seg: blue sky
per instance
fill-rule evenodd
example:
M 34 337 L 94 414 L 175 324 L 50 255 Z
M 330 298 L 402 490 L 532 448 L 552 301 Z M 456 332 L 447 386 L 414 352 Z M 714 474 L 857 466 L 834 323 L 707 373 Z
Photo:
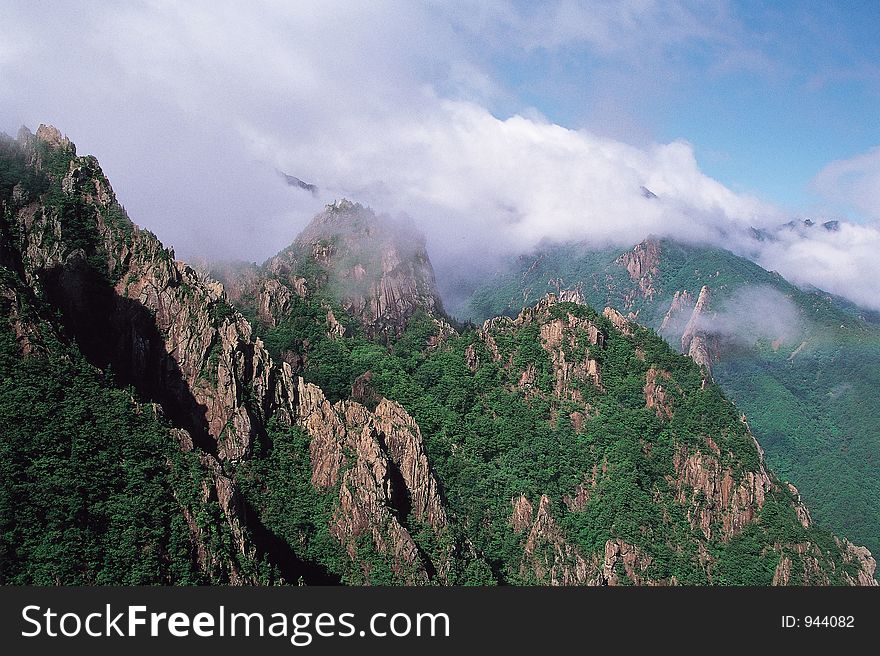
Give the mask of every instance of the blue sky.
M 830 161 L 851 158 L 880 144 L 880 2 L 785 2 L 693 3 L 694 15 L 705 18 L 706 33 L 696 31 L 662 44 L 655 33 L 667 29 L 659 15 L 619 36 L 632 41 L 610 50 L 589 39 L 572 36 L 565 42 L 547 46 L 537 42 L 528 49 L 497 49 L 487 55 L 499 80 L 523 104 L 533 106 L 552 121 L 572 127 L 584 127 L 630 142 L 686 140 L 692 144 L 702 170 L 738 191 L 751 192 L 795 210 L 808 213 L 818 205 L 810 182 Z M 862 218 L 859 212 L 842 205 L 834 207 L 854 219 Z

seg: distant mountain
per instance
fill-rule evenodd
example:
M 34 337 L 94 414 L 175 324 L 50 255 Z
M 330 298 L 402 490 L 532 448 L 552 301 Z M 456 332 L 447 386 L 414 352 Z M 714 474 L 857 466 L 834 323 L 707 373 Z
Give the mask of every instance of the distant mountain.
M 318 188 L 315 184 L 308 183 L 296 177 L 279 170 L 278 173 L 286 183 L 289 186 L 309 192 L 312 196 L 316 197 L 318 194 Z
M 36 134 L 0 139 L 0 582 L 20 584 L 304 584 L 795 585 L 877 585 L 871 552 L 814 524 L 796 488 L 769 472 L 748 424 L 702 367 L 614 309 L 596 313 L 575 290 L 544 295 L 515 314 L 455 330 L 445 321 L 433 290 L 432 270 L 419 238 L 352 203 L 329 206 L 292 245 L 264 266 L 229 266 L 230 291 L 174 257 L 153 235 L 130 222 L 94 157 L 84 157 L 55 129 L 42 125 Z M 684 326 L 691 342 L 716 335 L 700 317 L 712 317 L 714 300 L 701 293 L 702 310 Z M 622 265 L 634 281 L 653 274 L 652 245 Z M 650 280 L 635 286 L 645 299 L 660 288 Z
M 231 290 L 231 299 L 251 311 L 258 322 L 273 326 L 282 321 L 289 310 L 291 294 L 303 299 L 309 291 L 321 295 L 355 318 L 368 335 L 398 336 L 413 314 L 420 310 L 437 317 L 443 317 L 442 304 L 436 288 L 435 275 L 426 251 L 424 238 L 409 221 L 377 215 L 370 209 L 346 200 L 341 200 L 328 206 L 310 222 L 293 243 L 258 268 L 237 264 L 212 265 L 211 272 Z
M 549 247 L 518 259 L 512 266 L 478 289 L 471 299 L 472 314 L 478 318 L 517 312 L 520 304 L 533 302 L 551 288 L 577 288 L 591 305 L 618 307 L 627 317 L 659 332 L 677 349 L 695 357 L 745 413 L 766 453 L 770 466 L 782 476 L 797 482 L 817 521 L 856 537 L 873 548 L 880 548 L 880 360 L 880 328 L 876 314 L 818 290 L 803 290 L 752 262 L 721 249 L 688 245 L 666 240 L 647 240 L 630 249 L 593 250 L 576 244 Z M 793 224 L 785 230 L 835 229 L 833 225 Z

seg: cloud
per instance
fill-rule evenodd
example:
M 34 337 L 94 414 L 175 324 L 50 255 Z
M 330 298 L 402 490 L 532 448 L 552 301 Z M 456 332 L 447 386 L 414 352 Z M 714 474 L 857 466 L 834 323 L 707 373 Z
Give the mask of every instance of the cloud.
M 880 310 L 880 297 L 877 293 L 876 275 L 878 254 L 880 250 L 880 230 L 873 226 L 841 222 L 837 231 L 830 231 L 815 227 L 806 233 L 790 232 L 779 232 L 780 241 L 765 242 L 756 261 L 766 268 L 776 270 L 795 284 L 815 287 L 847 298 L 867 308 Z
M 867 152 L 848 159 L 831 162 L 819 172 L 813 182 L 815 190 L 829 200 L 845 208 L 852 209 L 876 221 L 880 221 L 880 145 Z
M 410 214 L 428 236 L 428 248 L 440 271 L 488 268 L 495 259 L 526 251 L 545 240 L 585 240 L 597 245 L 628 245 L 651 234 L 744 248 L 749 226 L 771 226 L 787 220 L 778 209 L 745 194 L 735 193 L 701 171 L 688 142 L 629 144 L 590 132 L 556 125 L 525 105 L 503 114 L 492 105 L 516 103 L 493 75 L 489 60 L 502 49 L 563 49 L 580 42 L 602 56 L 640 57 L 647 65 L 675 47 L 710 44 L 721 53 L 733 51 L 741 40 L 724 4 L 636 2 L 578 4 L 559 1 L 544 12 L 506 3 L 449 5 L 396 2 L 263 2 L 257 11 L 247 3 L 217 2 L 52 5 L 51 11 L 34 11 L 31 3 L 5 3 L 4 30 L 17 35 L 15 45 L 0 50 L 0 121 L 6 129 L 52 121 L 71 136 L 82 151 L 96 154 L 134 220 L 154 231 L 184 257 L 203 255 L 261 260 L 287 245 L 323 204 L 342 196 L 370 205 L 378 212 Z M 761 260 L 803 283 L 816 284 L 845 295 L 871 272 L 862 259 L 840 265 L 840 257 L 872 242 L 877 233 L 848 227 L 810 244 L 794 241 L 768 246 Z M 319 198 L 293 191 L 278 180 L 277 169 L 317 185 Z M 658 196 L 645 199 L 642 185 Z
M 731 296 L 725 299 L 718 311 L 703 315 L 700 329 L 720 337 L 726 342 L 733 342 L 750 346 L 761 340 L 777 341 L 790 344 L 800 342 L 805 320 L 792 300 L 776 289 L 768 286 L 750 286 L 737 289 Z
M 472 103 L 425 97 L 421 117 L 400 116 L 356 125 L 360 135 L 342 135 L 333 142 L 323 141 L 320 158 L 312 160 L 318 184 L 389 210 L 401 210 L 438 220 L 437 238 L 448 232 L 482 245 L 488 235 L 496 245 L 519 251 L 529 249 L 548 237 L 557 240 L 588 239 L 595 242 L 627 244 L 649 233 L 708 240 L 717 234 L 719 227 L 734 223 L 746 226 L 761 222 L 773 209 L 752 198 L 734 193 L 699 171 L 690 145 L 682 142 L 654 145 L 645 149 L 518 115 L 502 120 Z M 313 141 L 292 144 L 264 137 L 262 157 L 276 156 L 289 161 L 304 161 L 314 149 Z M 659 197 L 649 200 L 640 193 L 644 185 Z

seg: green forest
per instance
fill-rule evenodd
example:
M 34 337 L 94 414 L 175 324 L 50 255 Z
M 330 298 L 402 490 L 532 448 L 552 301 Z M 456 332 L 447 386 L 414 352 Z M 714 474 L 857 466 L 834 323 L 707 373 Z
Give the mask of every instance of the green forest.
M 560 280 L 565 287 L 580 289 L 587 302 L 599 307 L 611 306 L 637 313 L 639 323 L 658 331 L 676 291 L 687 291 L 695 300 L 704 284 L 712 290 L 712 307 L 729 314 L 746 314 L 753 310 L 735 304 L 748 290 L 771 290 L 788 303 L 797 324 L 786 327 L 786 338 L 776 341 L 760 336 L 749 343 L 730 339 L 722 343 L 712 374 L 726 395 L 742 409 L 767 456 L 769 466 L 782 477 L 796 482 L 817 521 L 840 534 L 844 534 L 876 551 L 880 549 L 880 422 L 876 392 L 880 383 L 880 325 L 875 314 L 820 291 L 799 289 L 777 274 L 722 249 L 657 240 L 660 254 L 656 272 L 651 277 L 654 295 L 645 299 L 619 260 L 626 249 L 593 250 L 583 245 L 558 246 L 523 258 L 502 275 L 478 288 L 471 299 L 470 314 L 480 320 L 500 314 L 515 314 L 523 300 L 534 302 L 550 289 L 547 280 Z M 676 349 L 682 326 L 677 333 L 665 335 Z M 759 312 L 773 312 L 775 308 L 762 306 Z

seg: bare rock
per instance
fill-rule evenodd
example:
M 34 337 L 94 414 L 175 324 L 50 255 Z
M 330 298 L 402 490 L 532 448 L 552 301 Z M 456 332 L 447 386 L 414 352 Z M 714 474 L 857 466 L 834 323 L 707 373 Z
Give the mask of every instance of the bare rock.
M 258 310 L 257 315 L 260 320 L 268 326 L 275 327 L 279 321 L 289 315 L 291 307 L 291 292 L 276 279 L 270 279 L 263 280 L 260 289 L 258 299 Z
M 640 549 L 620 539 L 609 539 L 605 545 L 604 559 L 597 583 L 601 585 L 615 586 L 621 583 L 618 573 L 618 567 L 622 567 L 630 582 L 635 585 L 646 585 L 650 583 L 645 574 L 645 570 L 652 564 L 653 560 L 651 556 L 642 554 Z
M 524 555 L 521 571 L 522 575 L 533 577 L 540 584 L 558 586 L 585 585 L 590 582 L 590 567 L 577 548 L 569 544 L 564 538 L 550 510 L 550 500 L 546 495 L 542 495 L 524 546 Z M 523 504 L 514 504 L 516 516 L 517 506 L 524 507 L 527 501 Z M 521 525 L 523 512 L 518 523 Z
M 878 585 L 875 575 L 877 566 L 876 561 L 869 550 L 867 548 L 855 545 L 846 539 L 835 538 L 836 543 L 843 550 L 844 560 L 847 564 L 857 566 L 857 572 L 854 576 L 847 572 L 844 573 L 844 577 L 850 585 L 874 587 Z
M 632 250 L 625 253 L 617 259 L 617 263 L 626 269 L 632 281 L 638 283 L 638 293 L 645 299 L 652 299 L 657 292 L 654 283 L 654 278 L 658 275 L 661 253 L 661 247 L 659 242 L 651 238 L 635 246 Z
M 712 363 L 716 349 L 713 338 L 706 330 L 711 294 L 709 286 L 703 286 L 690 318 L 681 337 L 681 350 L 690 357 L 706 371 L 706 377 L 703 384 L 710 379 Z
M 812 520 L 809 511 L 804 503 L 798 490 L 794 485 L 787 481 L 785 485 L 794 498 L 795 500 L 794 508 L 799 521 L 806 530 L 812 526 Z M 763 452 L 761 452 L 762 458 L 763 456 Z
M 615 309 L 607 306 L 603 311 L 603 316 L 610 320 L 615 327 L 623 334 L 628 336 L 632 336 L 632 328 L 628 319 Z
M 369 335 L 400 335 L 411 317 L 419 310 L 436 317 L 442 317 L 442 305 L 436 289 L 435 275 L 427 254 L 424 238 L 410 222 L 377 215 L 369 208 L 342 199 L 328 206 L 309 223 L 292 245 L 270 260 L 266 268 L 275 275 L 290 280 L 297 294 L 305 296 L 305 282 L 302 278 L 302 294 L 295 275 L 296 263 L 311 259 L 322 268 L 316 284 L 327 287 L 346 312 L 358 318 Z
M 521 533 L 532 526 L 533 520 L 533 507 L 525 495 L 526 494 L 522 494 L 518 497 L 514 497 L 511 501 L 513 508 L 513 512 L 511 518 L 511 525 L 516 533 Z
M 312 484 L 319 489 L 329 489 L 339 484 L 339 502 L 330 532 L 343 544 L 354 561 L 358 561 L 358 538 L 364 534 L 369 535 L 376 550 L 393 558 L 397 572 L 405 582 L 415 583 L 429 580 L 428 568 L 404 523 L 410 516 L 430 526 L 439 534 L 446 529 L 448 522 L 436 479 L 430 469 L 418 426 L 399 404 L 383 398 L 373 413 L 359 403 L 347 401 L 331 405 L 320 389 L 299 379 L 297 421 L 311 437 Z M 441 574 L 448 569 L 448 563 L 434 564 Z
M 670 379 L 670 372 L 650 367 L 646 375 L 646 383 L 644 389 L 644 393 L 647 408 L 654 408 L 659 419 L 671 419 L 673 415 L 671 400 L 663 385 L 663 381 Z
M 693 312 L 696 303 L 689 291 L 683 290 L 675 292 L 669 308 L 664 316 L 659 332 L 664 335 L 673 335 L 677 337 L 682 334 Z
M 757 472 L 749 471 L 743 473 L 738 480 L 734 478 L 733 471 L 729 468 L 722 467 L 718 458 L 698 451 L 689 453 L 686 447 L 680 447 L 674 458 L 674 464 L 678 477 L 675 483 L 677 490 L 677 501 L 687 507 L 687 515 L 692 527 L 700 530 L 707 539 L 712 539 L 716 534 L 725 541 L 737 534 L 747 525 L 755 521 L 758 512 L 763 506 L 766 494 L 773 488 L 772 483 L 762 464 Z

